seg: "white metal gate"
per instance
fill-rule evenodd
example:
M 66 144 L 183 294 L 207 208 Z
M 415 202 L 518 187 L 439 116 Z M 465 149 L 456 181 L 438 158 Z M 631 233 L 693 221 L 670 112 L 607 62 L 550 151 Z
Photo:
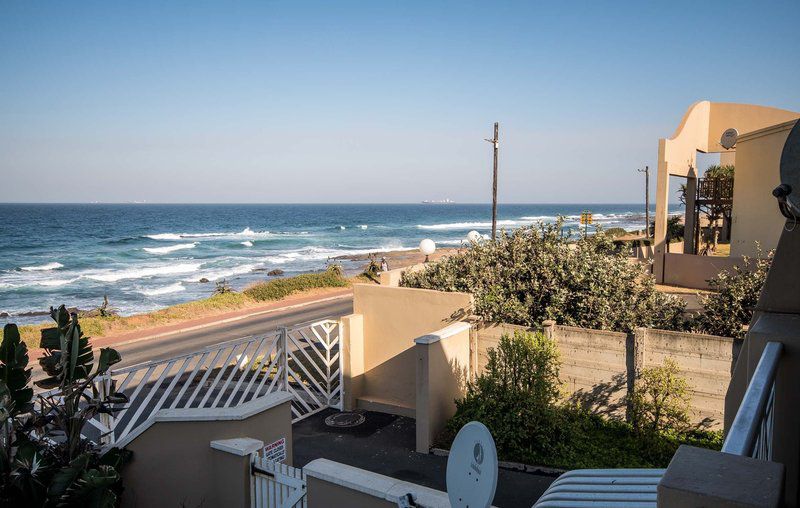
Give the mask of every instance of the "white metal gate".
M 307 508 L 306 489 L 306 476 L 301 468 L 296 468 L 270 460 L 255 452 L 251 457 L 251 508 Z
M 88 396 L 94 390 L 107 393 L 114 391 L 124 393 L 129 399 L 122 410 L 113 415 L 103 414 L 89 421 L 83 432 L 88 439 L 105 444 L 117 443 L 133 432 L 160 409 L 219 408 L 234 407 L 277 391 L 288 391 L 292 396 L 292 415 L 295 422 L 329 407 L 342 409 L 342 375 L 339 320 L 325 320 L 279 329 L 272 333 L 229 341 L 176 357 L 148 362 L 112 371 L 95 380 L 95 386 L 87 387 Z

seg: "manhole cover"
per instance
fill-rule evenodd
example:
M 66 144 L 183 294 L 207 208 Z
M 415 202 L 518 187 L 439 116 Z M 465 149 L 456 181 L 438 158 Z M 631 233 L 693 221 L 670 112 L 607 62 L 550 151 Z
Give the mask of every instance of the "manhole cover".
M 355 427 L 361 424 L 365 421 L 365 417 L 363 413 L 357 412 L 340 412 L 326 417 L 325 424 L 330 427 L 343 428 Z

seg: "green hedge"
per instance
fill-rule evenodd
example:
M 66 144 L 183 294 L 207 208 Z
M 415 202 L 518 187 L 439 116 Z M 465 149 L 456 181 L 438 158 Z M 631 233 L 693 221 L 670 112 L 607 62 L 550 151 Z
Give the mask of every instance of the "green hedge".
M 324 272 L 298 275 L 293 277 L 277 279 L 255 284 L 245 289 L 244 294 L 253 299 L 259 301 L 263 301 L 278 300 L 297 292 L 316 288 L 339 287 L 346 287 L 350 284 L 341 274 L 339 270 L 335 269 L 329 269 Z

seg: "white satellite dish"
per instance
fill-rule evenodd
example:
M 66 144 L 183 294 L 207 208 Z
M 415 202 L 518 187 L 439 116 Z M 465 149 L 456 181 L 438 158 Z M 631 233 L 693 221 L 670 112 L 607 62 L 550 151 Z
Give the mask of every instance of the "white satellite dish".
M 451 506 L 455 508 L 486 508 L 490 507 L 495 495 L 498 478 L 498 461 L 496 448 L 492 435 L 486 426 L 480 422 L 472 421 L 463 426 L 458 433 L 451 447 L 447 463 L 446 482 L 448 495 Z
M 466 238 L 468 242 L 473 243 L 479 243 L 482 238 L 481 234 L 477 231 L 476 230 L 472 230 L 467 234 Z
M 720 143 L 725 150 L 729 150 L 734 147 L 737 141 L 738 135 L 738 130 L 734 128 L 729 128 L 724 131 L 721 136 Z

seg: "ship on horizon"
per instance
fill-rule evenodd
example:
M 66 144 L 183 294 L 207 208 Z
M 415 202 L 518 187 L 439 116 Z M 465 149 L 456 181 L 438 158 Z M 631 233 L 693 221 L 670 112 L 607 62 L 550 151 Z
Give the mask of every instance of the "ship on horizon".
M 453 204 L 456 202 L 448 198 L 444 198 L 446 199 L 438 200 L 423 200 L 422 203 L 425 204 Z

